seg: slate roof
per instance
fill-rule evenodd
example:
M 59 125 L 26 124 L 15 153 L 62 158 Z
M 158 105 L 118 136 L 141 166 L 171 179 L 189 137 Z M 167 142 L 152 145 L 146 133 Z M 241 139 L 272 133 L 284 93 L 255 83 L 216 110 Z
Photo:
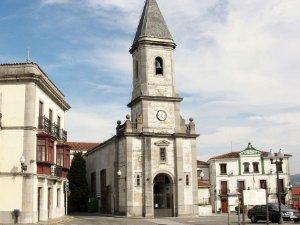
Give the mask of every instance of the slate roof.
M 140 38 L 145 37 L 168 39 L 173 40 L 172 36 L 168 28 L 160 10 L 156 1 L 157 0 L 146 0 L 146 1 L 142 15 L 139 23 L 135 37 L 133 43 L 134 45 Z
M 95 143 L 79 142 L 68 142 L 67 145 L 70 146 L 71 149 L 69 150 L 78 151 L 88 151 L 93 149 L 99 145 L 101 143 Z

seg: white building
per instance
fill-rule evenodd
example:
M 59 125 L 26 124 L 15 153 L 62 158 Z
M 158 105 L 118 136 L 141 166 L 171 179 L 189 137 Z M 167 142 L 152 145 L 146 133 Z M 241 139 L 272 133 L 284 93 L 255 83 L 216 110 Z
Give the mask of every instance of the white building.
M 69 149 L 65 142 L 67 138 L 67 134 L 64 128 L 64 119 L 65 111 L 70 108 L 66 101 L 64 96 L 37 64 L 29 63 L 7 64 L 0 64 L 0 111 L 1 115 L 0 132 L 0 223 L 32 223 L 50 218 L 62 217 L 65 213 L 64 194 L 64 184 L 66 181 L 66 176 L 69 166 Z M 20 215 L 17 222 L 13 212 L 15 210 L 20 210 Z
M 214 211 L 228 212 L 228 203 L 227 194 L 232 193 L 241 192 L 246 189 L 257 189 L 261 188 L 268 189 L 270 194 L 269 198 L 269 202 L 277 202 L 277 197 L 276 193 L 277 189 L 276 176 L 276 166 L 271 164 L 270 160 L 268 157 L 268 152 L 258 150 L 252 147 L 251 143 L 249 143 L 247 148 L 240 152 L 232 152 L 212 158 L 208 161 L 210 165 L 210 182 L 212 186 L 211 191 L 211 195 L 213 206 Z M 282 166 L 279 167 L 280 175 L 280 186 L 279 188 L 282 193 L 288 193 L 286 188 L 290 182 L 289 157 L 292 156 L 286 154 L 284 157 Z M 286 203 L 289 198 L 288 194 L 282 196 L 282 203 Z M 234 212 L 235 206 L 233 206 L 229 209 Z
M 119 120 L 115 136 L 101 144 L 93 150 L 86 153 L 88 180 L 92 194 L 100 196 L 100 210 L 110 213 L 120 213 L 129 216 L 135 216 L 139 217 L 197 215 L 198 211 L 196 148 L 196 140 L 198 136 L 195 132 L 195 125 L 192 118 L 187 124 L 180 114 L 180 103 L 183 99 L 178 96 L 175 86 L 173 53 L 176 46 L 155 0 L 147 0 L 144 9 L 131 50 L 133 62 L 133 85 L 132 100 L 128 105 L 131 111 L 131 116 L 127 116 L 127 121 L 123 124 Z

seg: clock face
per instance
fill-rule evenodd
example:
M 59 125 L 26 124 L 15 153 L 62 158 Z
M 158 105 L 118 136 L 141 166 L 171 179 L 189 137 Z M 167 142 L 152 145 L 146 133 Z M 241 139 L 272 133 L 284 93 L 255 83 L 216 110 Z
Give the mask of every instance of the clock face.
M 158 120 L 163 121 L 165 121 L 167 117 L 167 113 L 165 111 L 161 110 L 160 109 L 157 113 L 157 116 Z

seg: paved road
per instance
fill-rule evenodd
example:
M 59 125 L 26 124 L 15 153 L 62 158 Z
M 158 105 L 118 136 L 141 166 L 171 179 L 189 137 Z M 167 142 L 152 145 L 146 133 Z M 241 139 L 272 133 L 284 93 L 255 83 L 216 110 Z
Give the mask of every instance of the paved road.
M 219 216 L 204 217 L 174 218 L 166 218 L 146 219 L 140 218 L 142 219 L 132 219 L 120 217 L 119 218 L 115 217 L 101 217 L 97 215 L 91 215 L 85 214 L 87 215 L 76 215 L 69 218 L 65 221 L 60 222 L 56 224 L 63 225 L 227 225 L 228 223 L 227 216 Z M 237 225 L 237 219 L 236 215 L 231 217 L 232 220 L 231 225 Z M 251 224 L 248 219 L 245 224 Z M 265 223 L 257 223 L 260 225 Z M 291 221 L 290 224 L 294 224 Z

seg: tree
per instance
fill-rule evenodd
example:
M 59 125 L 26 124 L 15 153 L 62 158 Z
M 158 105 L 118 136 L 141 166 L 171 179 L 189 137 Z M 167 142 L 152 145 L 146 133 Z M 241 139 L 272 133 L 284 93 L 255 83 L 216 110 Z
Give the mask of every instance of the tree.
M 83 212 L 87 210 L 87 207 L 89 195 L 89 191 L 88 184 L 86 178 L 86 163 L 81 152 L 79 152 L 74 154 L 74 158 L 73 158 L 68 176 L 70 192 L 69 201 L 69 211 L 72 212 Z

